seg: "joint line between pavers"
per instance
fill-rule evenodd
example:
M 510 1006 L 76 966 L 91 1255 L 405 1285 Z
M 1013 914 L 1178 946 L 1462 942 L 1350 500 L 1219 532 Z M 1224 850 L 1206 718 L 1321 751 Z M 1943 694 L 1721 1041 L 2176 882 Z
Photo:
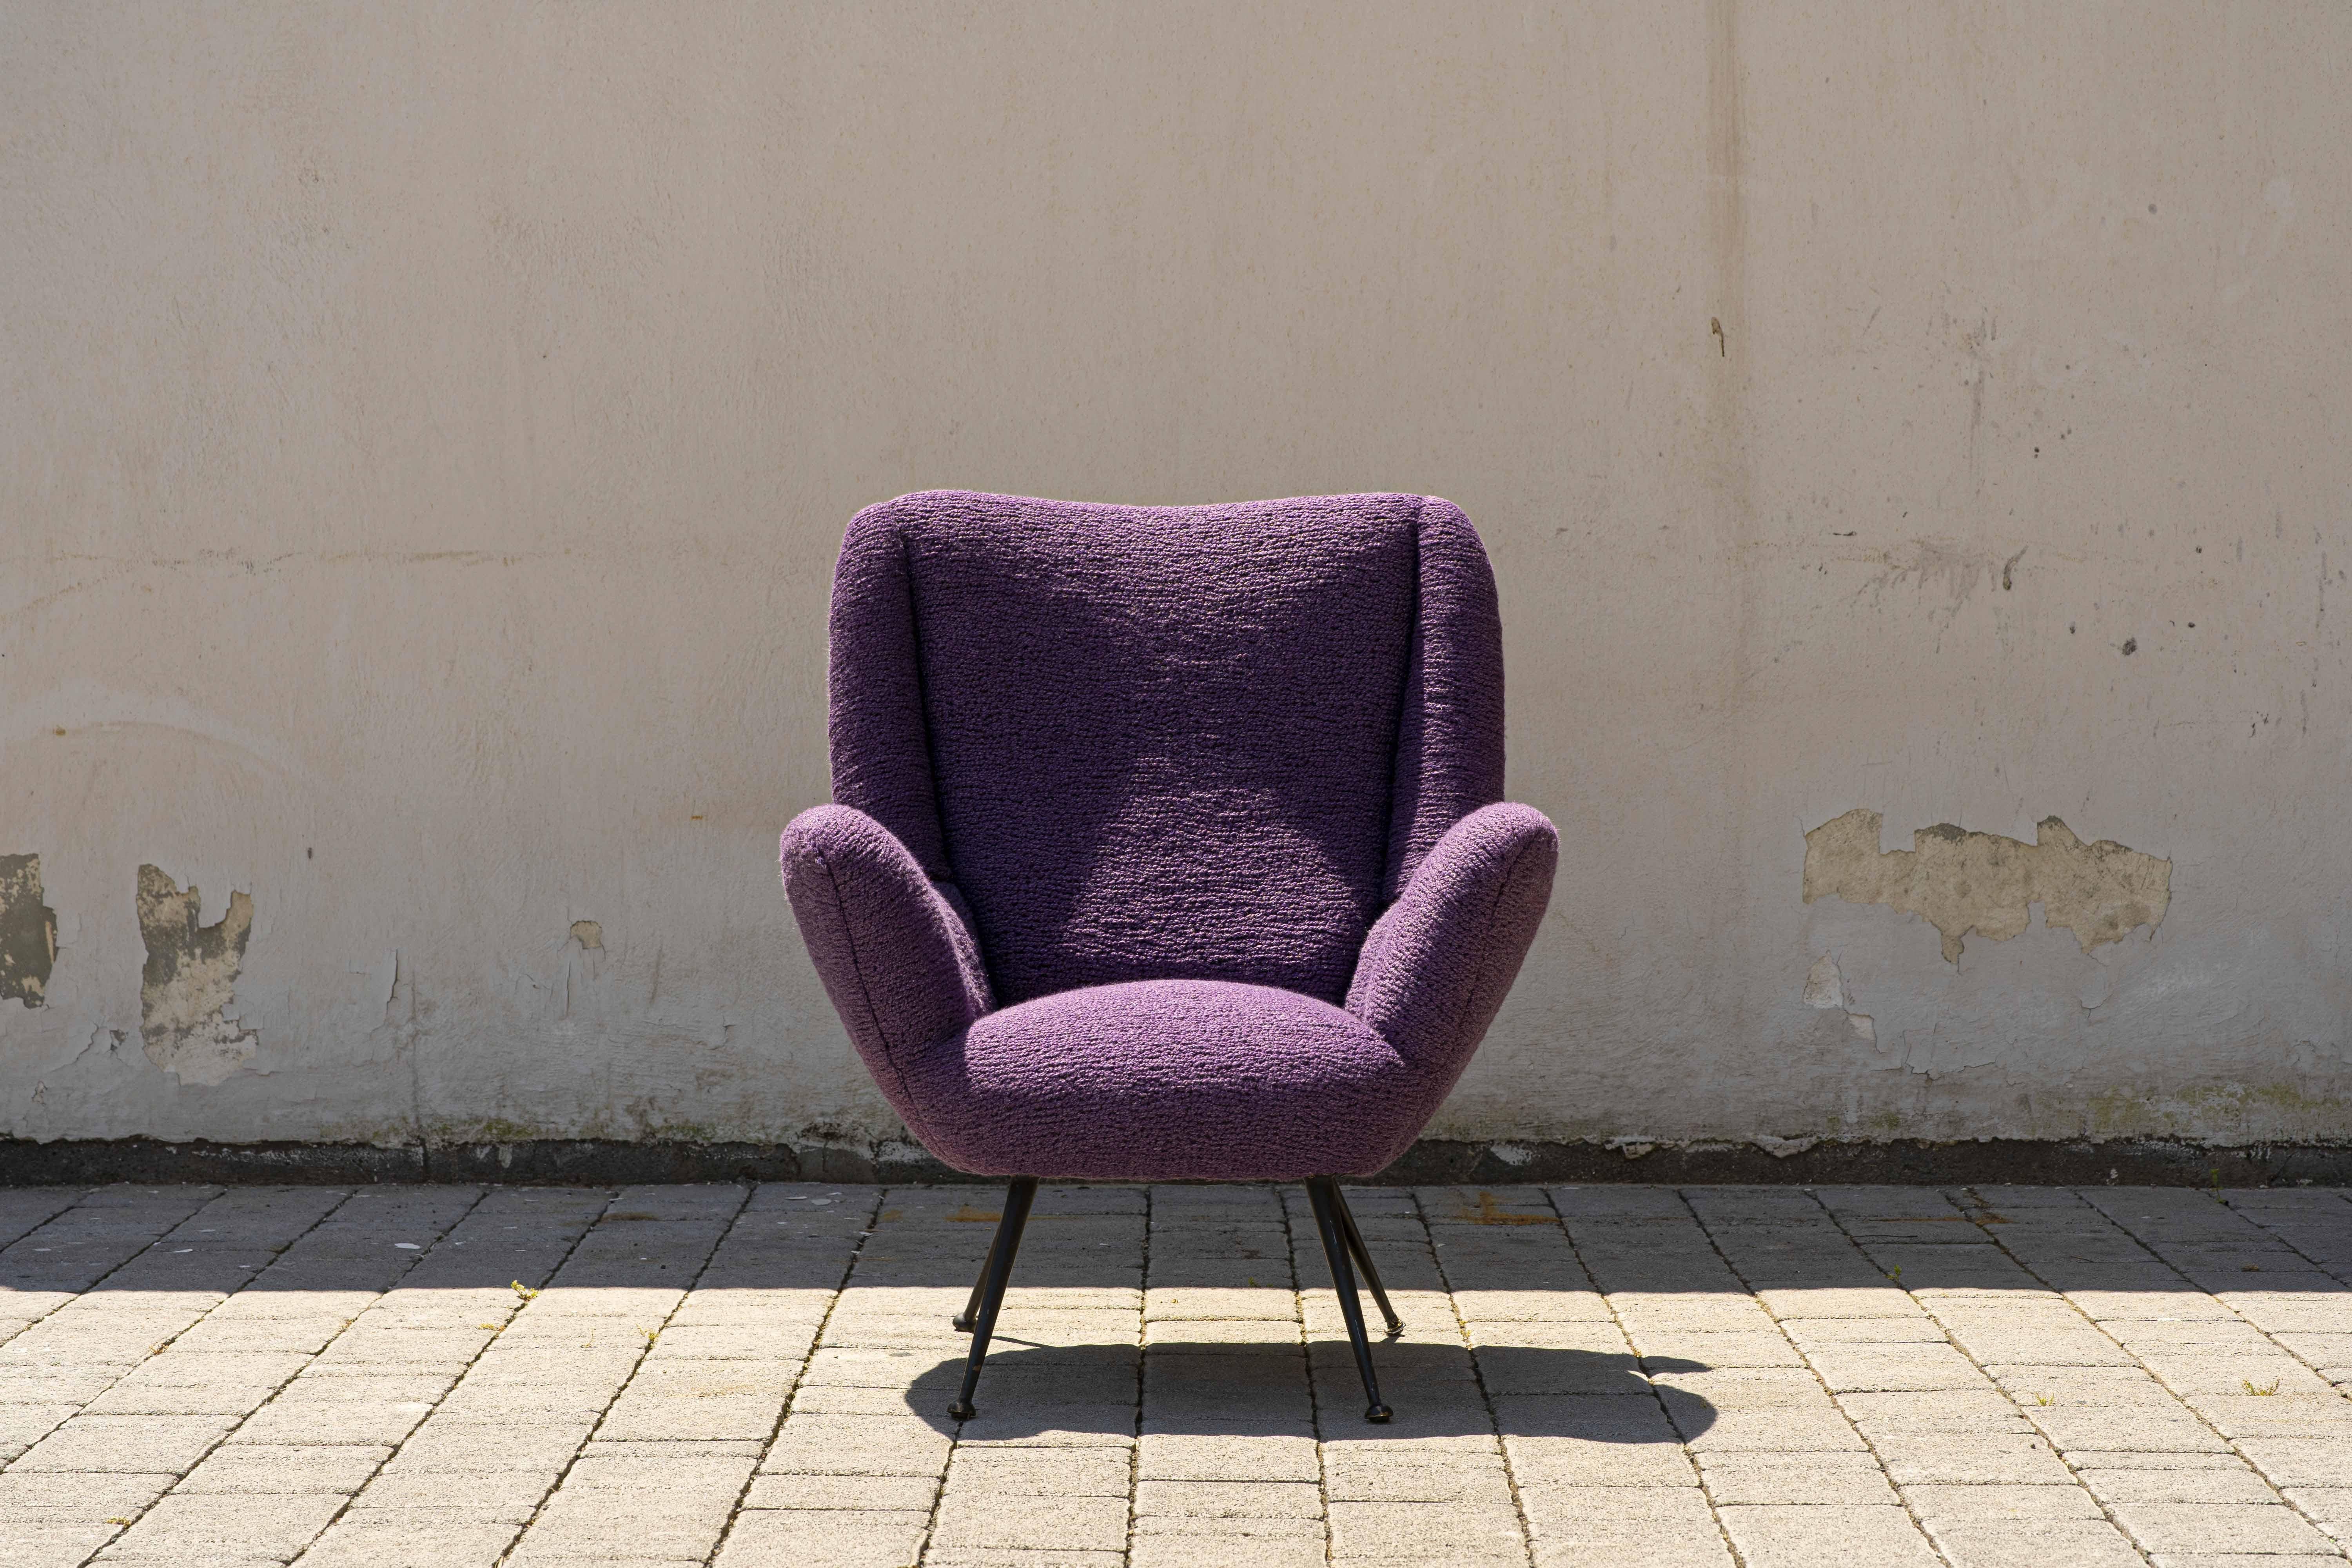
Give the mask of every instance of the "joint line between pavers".
M 1696 1479 L 1698 1489 L 1732 1562 L 1739 1568 L 1745 1568 L 1746 1560 L 1726 1526 L 1704 1468 L 1690 1453 L 1688 1444 L 1679 1439 L 1679 1431 L 1653 1379 L 1644 1371 L 1641 1375 L 1669 1430 L 1677 1434 L 1677 1446 Z M 1542 1187 L 1545 1201 L 1559 1219 L 1571 1254 L 1584 1276 L 1601 1300 L 1627 1350 L 1637 1362 L 1642 1359 L 1611 1292 L 1601 1287 L 1600 1279 L 1585 1260 L 1565 1213 L 1559 1210 L 1553 1186 Z
M 626 1376 L 623 1379 L 597 1415 L 584 1437 L 561 1468 L 526 1521 L 497 1560 L 502 1564 L 520 1547 L 583 1453 L 594 1443 L 597 1435 L 650 1355 L 658 1335 L 685 1303 L 708 1270 L 731 1228 L 748 1205 L 756 1187 L 747 1184 L 740 1188 L 737 1205 L 719 1228 L 702 1261 L 668 1310 L 661 1314 L 658 1325 L 648 1333 L 641 1330 L 643 1340 Z M 583 1235 L 583 1239 L 596 1227 L 593 1224 Z M 617 1202 L 622 1189 L 616 1191 L 612 1202 Z M 604 1223 L 601 1212 L 597 1223 Z
M 494 1331 L 491 1336 L 467 1362 L 442 1394 L 429 1403 L 431 1407 L 424 1417 L 396 1442 L 389 1445 L 385 1458 L 349 1496 L 295 1559 L 289 1568 L 295 1568 L 312 1547 L 328 1536 L 365 1493 L 367 1487 L 382 1475 L 383 1471 L 396 1459 L 418 1432 L 423 1431 L 430 1422 L 433 1413 L 462 1386 L 466 1377 L 497 1342 L 499 1333 Z M 609 1192 L 596 1217 L 581 1226 L 572 1242 L 563 1249 L 563 1253 L 539 1278 L 543 1281 L 551 1279 L 578 1248 L 618 1196 L 618 1188 Z M 393 1294 L 393 1290 L 387 1290 L 373 1303 L 348 1323 L 341 1332 L 349 1332 L 366 1313 L 381 1304 L 385 1296 Z M 516 1316 L 520 1316 L 522 1307 L 519 1306 L 509 1310 L 508 1320 L 509 1326 Z M 487 1187 L 475 1205 L 469 1205 L 468 1214 L 489 1195 Z M 319 1352 L 319 1356 L 324 1356 L 335 1342 L 330 1341 L 329 1345 Z M 444 1237 L 454 1232 L 457 1226 L 453 1225 Z M 311 1359 L 316 1363 L 318 1355 Z M 424 1261 L 421 1255 L 418 1261 Z
M 1481 1402 L 1494 1431 L 1508 1496 L 1521 1531 L 1523 1550 L 1531 1567 L 1534 1563 L 1533 1533 L 1508 1448 L 1501 1440 L 1501 1429 L 1495 1405 L 1443 1258 L 1439 1257 L 1427 1215 L 1422 1205 L 1419 1187 L 1406 1189 L 1416 1218 L 1420 1224 L 1437 1276 L 1445 1291 L 1448 1308 L 1479 1391 Z M 1567 1240 L 1563 1223 L 1560 1232 L 1563 1242 Z
M 732 1534 L 741 1516 L 744 1504 L 779 1436 L 807 1373 L 807 1368 L 824 1337 L 865 1245 L 880 1226 L 878 1218 L 887 1202 L 889 1189 L 877 1185 L 868 1213 L 844 1262 L 842 1271 L 809 1342 L 809 1352 L 784 1395 L 776 1417 L 710 1549 L 703 1560 L 707 1565 L 714 1561 Z M 738 1213 L 736 1223 L 750 1210 L 750 1198 Z M 754 1197 L 763 1185 L 763 1182 L 751 1187 Z M 934 1517 L 939 1499 L 935 1491 L 933 1502 Z
M 2057 1287 L 2027 1259 L 2011 1249 L 2004 1240 L 1981 1225 L 1978 1227 L 1992 1237 L 1995 1245 L 2024 1271 L 2067 1303 L 2090 1327 L 2127 1356 L 2179 1405 L 2226 1446 L 2229 1452 L 2239 1458 L 2278 1499 L 2279 1502 L 2328 1541 L 2334 1540 L 2315 1520 L 2288 1498 L 2263 1468 L 2239 1448 L 2237 1442 L 2226 1436 L 2158 1372 L 2093 1318 L 2065 1291 Z M 2130 1239 L 2136 1246 L 2177 1278 L 2194 1293 L 2222 1307 L 2241 1321 L 2249 1321 L 2221 1300 L 2198 1287 L 2135 1232 L 2124 1226 L 2084 1197 L 2079 1188 L 2064 1189 L 2079 1202 L 2084 1210 Z M 2052 1443 L 2053 1452 L 2059 1452 L 2058 1444 Z M 2260 1333 L 2260 1326 L 2248 1323 Z M 2134 1538 L 2135 1548 L 2141 1544 Z
M 1709 1247 L 1779 1331 L 1840 1415 L 1849 1425 L 1887 1483 L 1921 1539 L 1938 1561 L 1950 1565 L 1952 1559 L 1927 1530 L 1909 1497 L 1887 1470 L 1885 1459 L 1873 1441 L 1853 1418 L 1805 1350 L 1788 1331 L 1784 1322 L 1751 1285 L 1747 1275 L 1732 1261 L 1684 1189 L 1676 1188 L 1675 1196 L 1690 1213 Z M 1813 1196 L 1811 1189 L 1800 1189 Z M 1704 1467 L 1699 1468 L 1704 1482 Z
M 328 1347 L 322 1347 L 319 1352 L 313 1352 L 306 1359 L 305 1363 L 278 1383 L 263 1401 L 237 1421 L 218 1439 L 207 1447 L 188 1467 L 186 1472 L 175 1479 L 173 1485 L 145 1508 L 135 1510 L 134 1520 L 142 1519 L 165 1499 L 180 1493 L 180 1489 L 204 1463 L 229 1443 L 233 1437 L 247 1425 L 274 1405 L 278 1397 L 310 1366 L 316 1363 Z M 478 1190 L 473 1203 L 469 1204 L 423 1248 L 408 1260 L 400 1271 L 400 1275 L 376 1294 L 376 1301 L 380 1301 L 398 1287 L 399 1280 L 423 1262 L 440 1243 L 483 1200 L 484 1192 Z M 306 1237 L 344 1208 L 358 1194 L 355 1190 L 346 1194 L 345 1199 L 323 1214 L 302 1236 Z M 291 1253 L 301 1237 L 298 1237 L 296 1243 L 291 1243 L 266 1268 L 257 1272 L 252 1282 L 257 1282 L 284 1261 L 286 1255 Z M 328 1342 L 329 1348 L 353 1326 L 377 1303 L 371 1302 L 344 1324 Z M 216 1311 L 234 1298 L 233 1294 L 211 1310 Z M 322 1526 L 320 1534 L 331 1525 L 331 1519 L 329 1526 Z M 210 1318 L 211 1310 L 204 1316 Z M 337 1510 L 338 1517 L 342 1510 Z
M 81 1403 L 83 1410 L 141 1369 L 153 1362 L 164 1353 L 188 1331 L 200 1324 L 277 1266 L 278 1259 L 297 1243 L 351 1201 L 355 1194 L 346 1191 L 340 1201 L 330 1205 L 299 1232 L 274 1256 L 271 1263 L 255 1271 L 234 1289 L 223 1292 L 222 1300 L 214 1304 L 180 1330 L 151 1346 L 148 1354 L 133 1364 L 120 1376 L 110 1381 L 105 1389 Z M 88 1297 L 100 1287 L 105 1280 L 137 1260 L 141 1257 L 202 1215 L 204 1211 L 226 1194 L 226 1189 L 215 1189 L 215 1195 L 199 1205 L 192 1212 L 167 1230 L 162 1237 L 142 1247 L 129 1258 L 89 1287 L 74 1293 L 74 1299 L 78 1301 Z M 87 1562 L 91 1557 L 103 1551 L 136 1523 L 139 1519 L 143 1519 L 155 1504 L 151 1503 L 133 1511 L 130 1516 L 131 1523 L 119 1526 L 115 1534 L 84 1555 L 81 1561 Z M 207 1447 L 189 1467 L 190 1472 L 223 1443 L 226 1441 L 227 1433 Z M 163 1495 L 169 1495 L 171 1489 L 175 1489 L 183 1477 L 175 1479 L 172 1489 L 168 1489 Z M 52 1432 L 62 1428 L 67 1423 L 60 1422 L 58 1428 L 52 1428 Z M 37 1443 L 26 1448 L 26 1453 L 31 1453 Z M 233 1426 L 229 1430 L 233 1433 L 236 1427 Z M 65 1304 L 61 1304 L 58 1310 L 61 1310 Z M 156 1501 L 162 1500 L 160 1495 Z M 275 1396 L 275 1390 L 270 1397 Z
M 16 1332 L 0 1338 L 0 1345 L 7 1344 L 56 1314 L 98 1290 L 110 1279 L 132 1263 L 226 1192 L 225 1188 L 210 1187 L 210 1194 L 197 1203 L 196 1206 L 146 1240 L 93 1280 L 66 1295 L 69 1298 L 26 1322 Z M 10 1248 L 37 1235 L 43 1229 L 81 1207 L 108 1187 L 102 1186 L 85 1190 L 80 1196 L 9 1244 Z M 5 1471 L 12 1460 L 0 1464 L 0 1471 Z M 111 1184 L 108 1185 L 128 1185 L 131 1184 Z

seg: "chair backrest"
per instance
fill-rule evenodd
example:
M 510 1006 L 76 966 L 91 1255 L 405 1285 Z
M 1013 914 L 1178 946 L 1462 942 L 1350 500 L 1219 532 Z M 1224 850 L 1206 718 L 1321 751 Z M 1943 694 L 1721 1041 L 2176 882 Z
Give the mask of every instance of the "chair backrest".
M 1436 839 L 1465 814 L 1502 798 L 1502 662 L 1493 579 L 1476 534 L 1457 507 L 1432 498 L 1376 493 L 1188 508 L 1129 508 L 960 492 L 924 492 L 866 509 L 850 524 L 835 576 L 832 613 L 830 743 L 835 796 L 891 829 L 971 917 L 1001 1004 L 1120 980 L 1198 977 L 1271 984 L 1339 1002 L 1366 932 Z

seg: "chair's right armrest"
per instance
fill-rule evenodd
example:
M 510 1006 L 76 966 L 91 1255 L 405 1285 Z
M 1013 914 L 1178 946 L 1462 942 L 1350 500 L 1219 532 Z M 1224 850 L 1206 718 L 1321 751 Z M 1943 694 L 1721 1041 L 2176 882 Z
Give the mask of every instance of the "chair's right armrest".
M 875 819 L 853 808 L 826 804 L 800 814 L 781 836 L 780 858 L 783 885 L 813 962 L 851 1038 L 885 1093 L 910 1125 L 920 1125 L 906 1085 L 910 1057 L 945 1039 L 992 1009 L 993 999 L 976 938 L 938 886 L 928 879 L 909 849 Z

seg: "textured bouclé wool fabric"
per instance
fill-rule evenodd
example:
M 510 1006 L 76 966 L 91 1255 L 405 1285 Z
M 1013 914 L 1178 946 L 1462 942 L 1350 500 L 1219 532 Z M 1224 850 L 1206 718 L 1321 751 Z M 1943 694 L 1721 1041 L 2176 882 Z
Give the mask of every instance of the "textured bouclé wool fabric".
M 784 879 L 815 964 L 860 1051 L 912 1131 L 944 1160 L 973 1173 L 1225 1178 L 1365 1173 L 1401 1152 L 1458 1076 L 1516 973 L 1548 896 L 1555 847 L 1549 825 L 1528 807 L 1497 807 L 1503 773 L 1500 634 L 1491 574 L 1475 532 L 1457 509 L 1433 498 L 1369 494 L 1198 508 L 1126 508 L 933 491 L 872 507 L 851 523 L 835 580 L 830 731 L 835 805 L 803 816 L 784 836 Z

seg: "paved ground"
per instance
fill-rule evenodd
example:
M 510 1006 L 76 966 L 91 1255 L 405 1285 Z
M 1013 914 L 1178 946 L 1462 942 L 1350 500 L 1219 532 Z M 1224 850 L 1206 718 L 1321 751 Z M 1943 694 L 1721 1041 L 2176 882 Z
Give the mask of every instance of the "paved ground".
M 1259 1188 L 1057 1188 L 1042 1194 L 973 1421 L 944 1418 L 965 1341 L 950 1328 L 996 1218 L 993 1189 L 772 1185 L 573 1190 L 447 1188 L 0 1190 L 0 1564 L 279 1563 L 319 1568 L 617 1563 L 892 1565 L 1552 1564 L 2252 1568 L 2342 1561 L 2352 1521 L 2352 1205 L 2337 1191 L 1653 1188 L 1361 1190 L 1354 1205 L 1409 1328 L 1376 1352 L 1396 1423 L 1369 1426 L 1302 1193 Z

